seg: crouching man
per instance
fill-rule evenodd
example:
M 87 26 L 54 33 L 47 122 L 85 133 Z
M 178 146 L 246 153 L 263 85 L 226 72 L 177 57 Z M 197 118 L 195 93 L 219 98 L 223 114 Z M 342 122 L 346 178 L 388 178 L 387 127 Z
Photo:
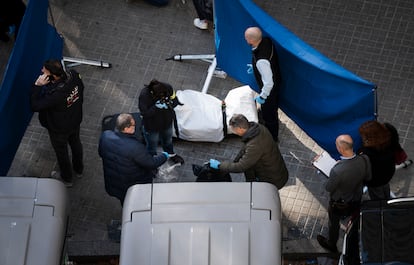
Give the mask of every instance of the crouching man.
M 116 125 L 115 130 L 107 130 L 102 133 L 99 144 L 99 154 L 102 158 L 103 164 L 105 184 L 105 188 L 108 194 L 119 199 L 122 206 L 128 189 L 131 185 L 139 184 L 152 183 L 157 168 L 167 161 L 169 156 L 167 152 L 162 153 L 154 156 L 148 153 L 145 145 L 136 139 L 135 134 L 135 121 L 131 114 L 122 114 L 119 115 L 116 121 Z
M 220 162 L 214 159 L 210 159 L 210 167 L 217 169 L 224 172 L 235 173 L 240 173 L 244 172 L 247 183 L 248 182 L 258 181 L 272 183 L 280 190 L 286 183 L 288 179 L 288 172 L 284 161 L 279 149 L 278 144 L 274 141 L 272 136 L 268 129 L 262 125 L 255 122 L 249 122 L 245 116 L 241 114 L 236 114 L 230 119 L 229 124 L 231 129 L 236 135 L 241 136 L 241 140 L 244 144 L 233 162 L 229 161 Z

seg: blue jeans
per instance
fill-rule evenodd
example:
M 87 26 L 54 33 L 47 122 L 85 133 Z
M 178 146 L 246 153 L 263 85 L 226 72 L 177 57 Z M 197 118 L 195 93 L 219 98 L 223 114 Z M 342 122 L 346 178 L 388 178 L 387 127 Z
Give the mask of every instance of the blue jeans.
M 161 145 L 164 151 L 170 154 L 174 153 L 173 149 L 172 136 L 173 131 L 172 130 L 172 126 L 162 131 L 156 132 L 149 132 L 145 130 L 144 126 L 143 125 L 142 129 L 144 137 L 146 142 L 147 150 L 151 155 L 155 155 L 157 154 L 156 150 L 157 150 L 158 143 L 161 142 Z

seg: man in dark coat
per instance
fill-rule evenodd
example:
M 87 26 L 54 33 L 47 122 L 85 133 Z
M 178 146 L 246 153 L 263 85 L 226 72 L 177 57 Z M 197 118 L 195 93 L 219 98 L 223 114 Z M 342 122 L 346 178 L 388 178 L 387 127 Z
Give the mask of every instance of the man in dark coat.
M 55 151 L 60 170 L 62 172 L 52 171 L 51 176 L 55 178 L 61 178 L 67 187 L 72 187 L 72 168 L 78 176 L 81 176 L 83 169 L 83 151 L 80 139 L 80 126 L 82 119 L 82 110 L 84 86 L 79 74 L 75 70 L 65 71 L 60 61 L 52 59 L 45 62 L 40 75 L 31 89 L 31 107 L 33 112 L 39 112 L 39 121 L 48 131 L 52 145 Z M 67 145 L 71 146 L 72 156 L 72 165 L 70 160 Z
M 135 130 L 135 121 L 131 114 L 120 114 L 117 118 L 115 130 L 107 130 L 102 133 L 99 144 L 99 154 L 102 158 L 103 164 L 105 184 L 105 188 L 108 194 L 119 199 L 122 206 L 124 201 L 126 193 L 129 187 L 136 184 L 152 183 L 157 168 L 163 164 L 169 157 L 168 153 L 164 152 L 159 155 L 152 156 L 148 153 L 144 144 L 137 140 L 134 134 Z
M 252 48 L 252 65 L 255 78 L 260 90 L 260 94 L 255 99 L 261 106 L 261 112 L 264 123 L 272 135 L 274 140 L 278 141 L 279 120 L 278 115 L 279 88 L 281 83 L 281 77 L 276 48 L 269 37 L 262 37 L 262 31 L 257 27 L 248 27 L 245 32 L 245 40 Z
M 210 160 L 210 167 L 217 169 L 224 172 L 237 173 L 244 172 L 247 182 L 258 181 L 272 183 L 280 190 L 286 183 L 288 179 L 288 172 L 284 161 L 277 144 L 273 139 L 267 128 L 260 124 L 253 122 L 249 122 L 245 116 L 241 114 L 236 114 L 229 120 L 229 125 L 234 133 L 242 137 L 241 139 L 244 144 L 233 162 L 229 161 L 220 162 L 213 159 Z
M 317 235 L 317 240 L 321 246 L 333 252 L 337 252 L 337 246 L 336 246 L 339 236 L 340 220 L 358 213 L 363 192 L 363 182 L 371 179 L 371 166 L 368 157 L 355 154 L 353 148 L 353 141 L 350 135 L 339 135 L 336 140 L 336 146 L 338 151 L 341 155 L 341 160 L 337 162 L 330 172 L 328 180 L 325 186 L 326 191 L 328 191 L 330 195 L 330 199 L 328 211 L 329 219 L 329 234 L 328 238 L 321 235 Z

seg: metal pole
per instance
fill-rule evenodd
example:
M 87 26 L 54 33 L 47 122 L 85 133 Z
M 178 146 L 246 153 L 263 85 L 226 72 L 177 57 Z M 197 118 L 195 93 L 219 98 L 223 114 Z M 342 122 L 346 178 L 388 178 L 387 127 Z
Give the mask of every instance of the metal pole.
M 206 94 L 208 89 L 213 75 L 217 65 L 217 61 L 216 58 L 214 58 L 208 69 L 208 73 L 203 87 L 202 89 L 202 93 Z
M 63 61 L 74 63 L 68 66 L 80 65 L 78 64 L 84 64 L 101 67 L 104 68 L 110 68 L 112 65 L 109 63 L 102 61 L 85 59 L 81 59 L 70 57 L 63 57 Z
M 179 55 L 175 55 L 166 59 L 167 60 L 181 61 L 184 60 L 202 60 L 209 61 L 211 62 L 215 57 L 215 55 L 214 54 L 198 55 L 187 55 L 177 54 Z
M 202 89 L 202 93 L 207 93 L 212 77 L 215 76 L 221 78 L 226 78 L 227 74 L 223 71 L 218 69 L 216 69 L 217 65 L 217 60 L 215 54 L 195 55 L 185 55 L 180 54 L 169 57 L 165 60 L 169 60 L 180 61 L 187 60 L 199 60 L 204 61 L 210 63 L 210 64 L 205 82 Z

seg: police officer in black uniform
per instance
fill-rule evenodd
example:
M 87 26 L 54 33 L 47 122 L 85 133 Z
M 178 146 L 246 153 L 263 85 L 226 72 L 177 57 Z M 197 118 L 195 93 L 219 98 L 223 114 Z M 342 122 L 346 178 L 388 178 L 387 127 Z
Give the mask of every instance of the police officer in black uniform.
M 32 111 L 39 112 L 39 118 L 40 124 L 48 130 L 51 142 L 56 154 L 60 172 L 52 171 L 51 176 L 55 178 L 61 178 L 67 187 L 72 187 L 72 166 L 75 173 L 80 177 L 83 171 L 83 151 L 80 139 L 80 126 L 82 119 L 82 109 L 84 85 L 79 74 L 74 69 L 66 72 L 60 60 L 51 59 L 45 62 L 42 69 L 42 74 L 38 77 L 31 90 L 31 105 Z M 68 152 L 68 143 L 71 148 L 72 154 L 72 164 Z

